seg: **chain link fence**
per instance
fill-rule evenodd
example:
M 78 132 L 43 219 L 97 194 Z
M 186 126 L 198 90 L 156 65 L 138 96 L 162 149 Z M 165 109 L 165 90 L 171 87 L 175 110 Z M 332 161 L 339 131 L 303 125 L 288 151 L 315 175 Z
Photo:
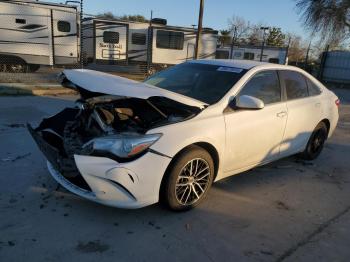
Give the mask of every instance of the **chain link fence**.
M 65 4 L 58 4 L 21 0 L 12 0 L 8 1 L 0 0 L 0 83 L 14 82 L 33 83 L 55 83 L 60 72 L 65 69 L 78 69 L 82 68 L 100 71 L 141 81 L 151 74 L 177 64 L 194 59 L 196 42 L 196 30 L 192 28 L 169 26 L 165 19 L 150 19 L 150 22 L 131 22 L 84 15 L 81 11 L 84 7 L 80 1 L 69 1 Z M 349 59 L 344 52 L 332 53 L 337 50 L 326 50 L 321 57 L 322 52 L 317 45 L 306 48 L 258 46 L 238 45 L 218 46 L 218 32 L 209 28 L 204 28 L 200 43 L 200 49 L 199 58 L 242 59 L 294 65 L 302 68 L 322 80 L 329 81 L 348 82 L 347 76 L 349 71 Z
M 158 71 L 194 58 L 196 38 L 196 30 L 192 28 L 169 26 L 165 19 L 153 19 L 149 22 L 142 23 L 83 16 L 80 10 L 84 9 L 80 1 L 70 1 L 66 4 L 57 4 L 20 0 L 0 1 L 0 21 L 2 25 L 0 31 L 0 82 L 28 82 L 32 81 L 53 82 L 59 72 L 65 69 L 80 68 L 96 70 L 126 77 L 137 80 L 141 80 Z M 215 58 L 218 32 L 209 28 L 204 28 L 202 36 L 200 58 Z

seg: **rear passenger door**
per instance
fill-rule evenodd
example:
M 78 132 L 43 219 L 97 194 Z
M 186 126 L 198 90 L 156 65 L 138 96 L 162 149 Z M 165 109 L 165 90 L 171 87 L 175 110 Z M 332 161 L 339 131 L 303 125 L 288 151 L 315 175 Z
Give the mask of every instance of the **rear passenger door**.
M 299 152 L 304 150 L 311 134 L 320 120 L 322 107 L 321 102 L 315 94 L 311 92 L 309 94 L 307 78 L 302 74 L 295 71 L 283 70 L 279 72 L 282 85 L 285 90 L 287 104 L 288 116 L 286 128 L 283 140 L 281 146 L 281 155 L 287 155 Z M 312 89 L 310 85 L 310 92 Z

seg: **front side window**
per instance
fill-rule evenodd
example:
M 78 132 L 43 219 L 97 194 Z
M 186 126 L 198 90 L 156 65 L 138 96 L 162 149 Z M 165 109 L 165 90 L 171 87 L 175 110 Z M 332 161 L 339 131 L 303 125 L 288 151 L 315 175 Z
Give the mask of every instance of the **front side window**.
M 146 45 L 146 34 L 140 33 L 133 33 L 132 36 L 132 44 L 137 45 Z
M 59 32 L 70 32 L 71 30 L 71 26 L 69 22 L 65 21 L 58 21 L 57 24 L 57 28 Z
M 243 88 L 239 94 L 239 96 L 246 95 L 261 99 L 264 103 L 266 105 L 282 101 L 281 100 L 281 90 L 278 76 L 276 71 L 264 71 L 258 73 L 251 79 L 249 81 Z
M 288 100 L 303 98 L 308 96 L 308 90 L 305 77 L 299 73 L 294 71 L 280 71 L 280 74 L 281 78 L 285 85 L 287 97 Z
M 105 43 L 118 44 L 119 42 L 119 33 L 117 32 L 108 31 L 104 31 L 103 36 L 103 42 Z
M 168 31 L 162 30 L 158 30 L 157 33 L 156 40 L 156 44 L 157 48 L 169 49 L 182 50 L 184 45 L 184 33 L 182 32 Z
M 156 74 L 145 80 L 145 83 L 180 94 L 202 101 L 208 104 L 213 104 L 220 100 L 248 70 L 231 67 L 226 67 L 215 65 L 191 63 L 187 62 L 167 69 Z

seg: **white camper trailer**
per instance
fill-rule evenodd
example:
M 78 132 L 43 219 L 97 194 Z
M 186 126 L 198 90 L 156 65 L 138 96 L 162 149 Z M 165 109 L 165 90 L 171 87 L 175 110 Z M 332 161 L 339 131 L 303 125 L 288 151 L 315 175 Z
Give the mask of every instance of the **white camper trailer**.
M 93 62 L 98 63 L 102 63 L 113 64 L 117 62 L 125 61 L 127 60 L 128 36 L 128 24 L 112 20 L 96 19 L 86 19 L 83 24 L 83 54 L 84 60 L 91 64 Z
M 129 64 L 146 64 L 149 58 L 151 66 L 164 66 L 177 64 L 194 58 L 194 53 L 196 41 L 196 30 L 192 28 L 188 28 L 171 26 L 166 25 L 166 20 L 162 19 L 153 19 L 151 27 L 149 23 L 131 22 L 116 20 L 110 20 L 92 19 L 84 22 L 84 48 L 89 62 L 93 61 L 97 63 L 101 62 L 111 64 L 125 61 Z M 215 58 L 218 32 L 211 29 L 204 29 L 201 40 L 200 58 Z M 108 43 L 111 38 L 105 39 L 104 35 L 114 35 L 112 43 Z M 104 56 L 100 54 L 107 54 Z
M 12 0 L 6 1 L 0 0 L 0 71 L 10 71 L 15 72 L 34 71 L 38 69 L 40 65 L 59 65 L 74 64 L 78 62 L 79 58 L 79 12 L 76 6 L 67 5 L 25 0 Z
M 249 60 L 260 61 L 261 51 L 261 46 L 234 46 L 233 48 L 226 46 L 225 47 L 221 47 L 217 49 L 216 56 L 217 59 L 230 59 L 245 60 Z M 264 62 L 268 62 L 280 64 L 285 64 L 286 62 L 287 48 L 283 48 L 266 46 L 264 48 L 262 60 Z

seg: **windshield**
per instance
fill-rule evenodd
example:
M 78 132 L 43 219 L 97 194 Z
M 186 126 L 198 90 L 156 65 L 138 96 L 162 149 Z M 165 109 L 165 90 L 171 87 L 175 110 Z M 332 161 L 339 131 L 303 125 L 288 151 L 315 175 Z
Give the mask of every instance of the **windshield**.
M 246 72 L 247 70 L 231 67 L 194 63 L 183 63 L 158 73 L 145 80 L 145 83 L 193 98 L 208 104 L 213 104 L 220 100 Z

